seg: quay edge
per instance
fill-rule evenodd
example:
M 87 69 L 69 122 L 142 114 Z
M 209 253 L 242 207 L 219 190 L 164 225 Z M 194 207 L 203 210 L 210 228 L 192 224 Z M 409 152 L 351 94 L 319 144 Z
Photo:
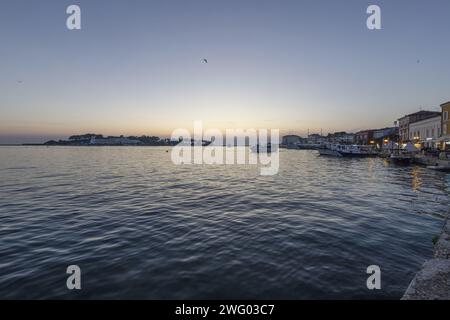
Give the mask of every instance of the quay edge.
M 401 299 L 404 300 L 450 300 L 450 215 L 448 212 L 444 227 L 435 245 L 433 258 L 425 262 L 412 281 Z

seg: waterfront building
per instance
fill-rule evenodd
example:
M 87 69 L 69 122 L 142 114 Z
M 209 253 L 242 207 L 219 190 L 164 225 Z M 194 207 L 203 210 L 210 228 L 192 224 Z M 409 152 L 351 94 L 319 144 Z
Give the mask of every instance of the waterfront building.
M 374 143 L 380 146 L 385 145 L 387 145 L 390 141 L 394 141 L 394 142 L 398 141 L 398 127 L 387 127 L 385 128 L 377 129 L 373 131 L 372 139 Z
M 282 137 L 282 145 L 286 145 L 284 146 L 300 143 L 302 142 L 302 138 L 300 136 L 296 135 L 286 135 Z
M 313 144 L 322 144 L 327 142 L 327 137 L 319 134 L 312 134 L 308 135 L 308 140 L 307 138 L 308 143 Z
M 411 123 L 410 122 L 409 129 L 409 141 L 412 141 L 416 147 L 428 148 L 432 148 L 437 147 L 439 137 L 441 136 L 441 124 L 442 120 L 440 115 Z
M 371 144 L 372 141 L 373 143 L 373 135 L 375 131 L 374 129 L 367 129 L 369 130 L 364 130 L 360 131 L 355 134 L 355 140 L 356 144 L 362 145 L 366 145 Z
M 355 136 L 357 136 L 353 133 L 341 132 L 336 132 L 332 134 L 328 134 L 327 138 L 328 142 L 332 143 L 347 144 L 353 144 L 355 141 Z
M 447 102 L 442 104 L 441 105 L 441 127 L 442 129 L 440 141 L 442 142 L 441 147 L 442 150 L 445 150 L 450 149 L 450 101 Z
M 138 140 L 125 137 L 121 136 L 122 137 L 116 137 L 98 138 L 94 136 L 90 139 L 90 144 L 93 145 L 135 145 L 142 144 L 142 142 Z
M 406 115 L 399 119 L 398 118 L 399 130 L 399 136 L 400 142 L 405 143 L 409 141 L 410 141 L 410 124 L 419 121 L 435 117 L 441 114 L 439 113 L 441 112 L 427 111 L 420 111 Z

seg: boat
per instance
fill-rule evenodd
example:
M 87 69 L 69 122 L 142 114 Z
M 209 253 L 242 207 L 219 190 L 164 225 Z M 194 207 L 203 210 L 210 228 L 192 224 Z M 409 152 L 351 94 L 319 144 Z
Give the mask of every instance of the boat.
M 342 155 L 341 153 L 337 151 L 336 146 L 338 145 L 327 144 L 318 149 L 319 155 L 323 156 L 327 156 L 342 157 Z
M 293 150 L 298 150 L 299 148 L 297 144 L 289 144 L 285 147 L 288 149 Z
M 435 165 L 433 166 L 427 166 L 427 169 L 430 169 L 443 172 L 450 172 L 450 165 Z
M 419 150 L 412 143 L 408 142 L 405 148 L 394 150 L 393 151 L 388 159 L 391 162 L 400 165 L 408 165 L 413 163 L 414 161 L 415 156 L 418 154 Z
M 267 153 L 276 152 L 278 149 L 278 145 L 272 145 L 271 143 L 267 143 L 269 144 L 263 145 L 258 144 L 250 147 L 251 151 L 257 153 Z
M 372 146 L 358 145 L 331 144 L 318 149 L 320 155 L 328 156 L 343 157 L 369 157 L 376 156 L 377 153 Z
M 409 153 L 404 152 L 401 152 L 397 153 L 392 153 L 388 159 L 393 163 L 401 165 L 407 165 L 412 164 L 414 156 Z
M 373 146 L 363 145 L 341 145 L 341 150 L 337 150 L 345 157 L 374 157 L 378 155 L 378 153 Z
M 317 150 L 321 148 L 322 146 L 321 144 L 307 143 L 300 143 L 298 144 L 297 145 L 297 149 L 304 150 Z

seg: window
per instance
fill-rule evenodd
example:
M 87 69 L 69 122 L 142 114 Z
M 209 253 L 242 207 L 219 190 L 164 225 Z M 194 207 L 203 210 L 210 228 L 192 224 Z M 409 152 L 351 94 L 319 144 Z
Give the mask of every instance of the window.
M 448 120 L 448 111 L 444 111 L 443 114 L 443 120 L 446 121 Z

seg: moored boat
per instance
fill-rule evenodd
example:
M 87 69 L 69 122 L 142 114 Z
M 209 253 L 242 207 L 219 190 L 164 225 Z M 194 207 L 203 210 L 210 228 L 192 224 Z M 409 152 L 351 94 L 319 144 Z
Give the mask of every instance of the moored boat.
M 258 144 L 250 147 L 251 151 L 255 153 L 267 153 L 276 152 L 278 149 L 278 145 L 272 145 L 271 143 L 267 143 L 269 144 L 263 145 Z
M 320 155 L 328 156 L 343 157 L 369 157 L 376 156 L 377 154 L 373 147 L 369 146 L 361 145 L 353 145 L 335 144 L 331 144 L 319 149 L 318 150 Z
M 394 153 L 387 159 L 393 163 L 403 165 L 407 165 L 411 164 L 413 160 L 413 156 L 411 154 L 405 153 L 399 152 L 401 153 Z
M 322 148 L 317 150 L 321 156 L 327 156 L 342 157 L 342 153 L 341 155 L 338 151 L 329 149 L 327 148 Z
M 427 166 L 427 169 L 430 169 L 438 171 L 446 172 L 450 172 L 450 165 L 437 165 L 433 166 Z
M 418 154 L 419 150 L 411 143 L 409 141 L 405 147 L 401 149 L 393 150 L 393 151 L 388 159 L 391 162 L 400 165 L 408 165 L 413 163 L 414 161 L 414 157 Z
M 344 145 L 344 149 L 343 147 L 339 152 L 345 157 L 373 157 L 377 156 L 378 152 L 373 148 L 375 147 L 364 145 Z

